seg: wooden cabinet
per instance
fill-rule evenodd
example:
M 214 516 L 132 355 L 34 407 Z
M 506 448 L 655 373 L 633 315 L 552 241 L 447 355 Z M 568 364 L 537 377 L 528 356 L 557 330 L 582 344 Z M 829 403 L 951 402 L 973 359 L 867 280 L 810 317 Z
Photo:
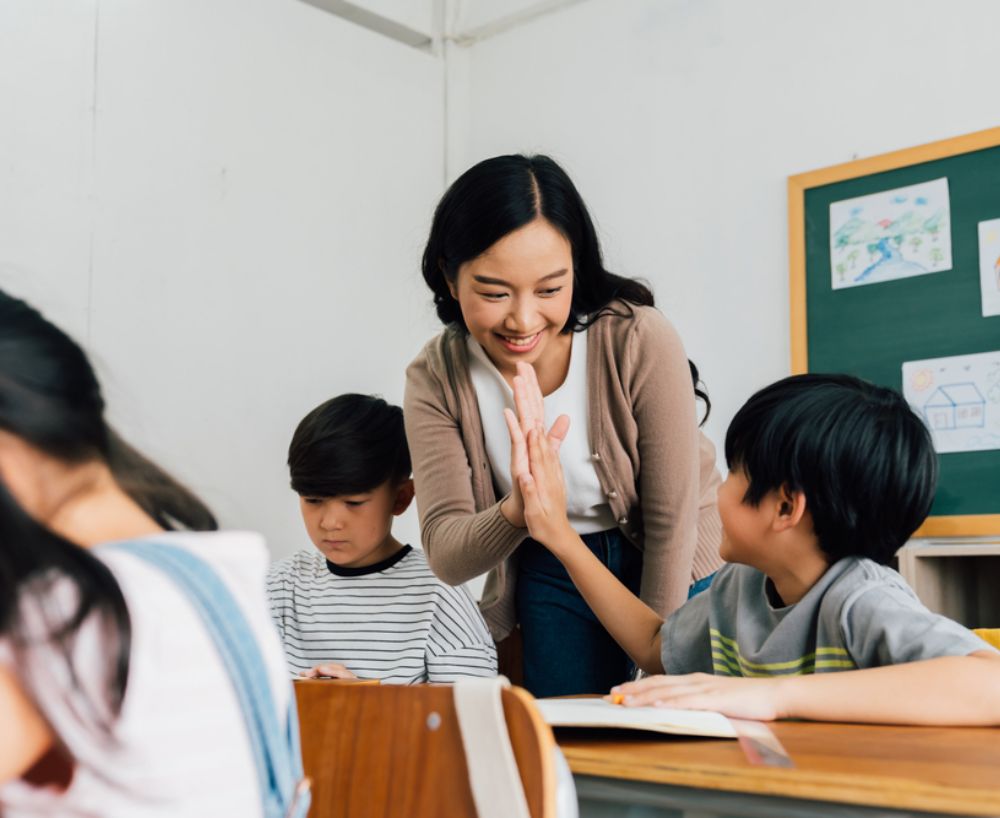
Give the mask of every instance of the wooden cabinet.
M 899 571 L 925 605 L 931 610 L 945 615 L 971 628 L 1000 628 L 1000 537 L 944 540 L 912 540 L 898 552 Z

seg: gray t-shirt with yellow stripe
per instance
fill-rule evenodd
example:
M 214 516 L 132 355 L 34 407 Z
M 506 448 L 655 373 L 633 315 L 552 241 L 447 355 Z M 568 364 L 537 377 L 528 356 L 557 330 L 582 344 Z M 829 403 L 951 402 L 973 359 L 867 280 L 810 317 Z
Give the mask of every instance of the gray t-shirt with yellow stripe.
M 702 672 L 733 676 L 766 676 L 826 672 L 903 663 L 943 656 L 963 655 L 992 648 L 963 626 L 927 610 L 896 571 L 864 558 L 848 557 L 834 563 L 797 604 L 784 606 L 766 575 L 748 566 L 730 563 L 719 570 L 710 588 L 688 602 L 666 621 L 662 628 L 662 661 L 666 673 L 673 674 Z

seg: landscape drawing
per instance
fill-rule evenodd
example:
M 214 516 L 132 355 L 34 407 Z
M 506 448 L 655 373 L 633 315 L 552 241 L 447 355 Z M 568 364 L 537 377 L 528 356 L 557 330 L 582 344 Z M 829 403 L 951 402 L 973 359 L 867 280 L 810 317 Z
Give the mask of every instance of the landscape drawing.
M 902 366 L 903 394 L 914 410 L 924 421 L 931 433 L 936 451 L 940 453 L 967 452 L 1000 449 L 1000 351 L 906 362 Z
M 982 314 L 985 317 L 1000 315 L 1000 218 L 987 221 L 980 222 L 978 226 L 979 240 L 980 284 L 981 292 Z
M 830 209 L 831 282 L 834 290 L 879 283 L 952 269 L 949 193 L 947 177 L 926 182 L 832 203 Z

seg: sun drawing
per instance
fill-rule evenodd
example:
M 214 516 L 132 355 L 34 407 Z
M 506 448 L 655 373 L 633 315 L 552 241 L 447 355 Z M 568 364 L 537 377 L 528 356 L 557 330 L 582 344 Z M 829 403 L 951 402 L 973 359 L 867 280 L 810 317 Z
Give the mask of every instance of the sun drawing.
M 911 383 L 912 388 L 918 392 L 922 392 L 929 388 L 933 383 L 933 374 L 930 370 L 925 368 L 918 371 L 912 376 Z

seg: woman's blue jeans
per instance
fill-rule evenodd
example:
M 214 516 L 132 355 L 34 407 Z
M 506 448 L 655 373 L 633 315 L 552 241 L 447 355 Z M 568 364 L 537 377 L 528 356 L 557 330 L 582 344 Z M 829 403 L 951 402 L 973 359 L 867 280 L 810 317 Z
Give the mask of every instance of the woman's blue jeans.
M 607 692 L 613 686 L 633 677 L 635 668 L 628 656 L 607 632 L 577 590 L 564 567 L 544 546 L 529 538 L 519 548 L 515 603 L 522 634 L 523 648 L 524 686 L 536 697 Z M 642 553 L 615 529 L 581 535 L 584 542 L 603 564 L 633 593 L 638 594 L 642 570 Z

